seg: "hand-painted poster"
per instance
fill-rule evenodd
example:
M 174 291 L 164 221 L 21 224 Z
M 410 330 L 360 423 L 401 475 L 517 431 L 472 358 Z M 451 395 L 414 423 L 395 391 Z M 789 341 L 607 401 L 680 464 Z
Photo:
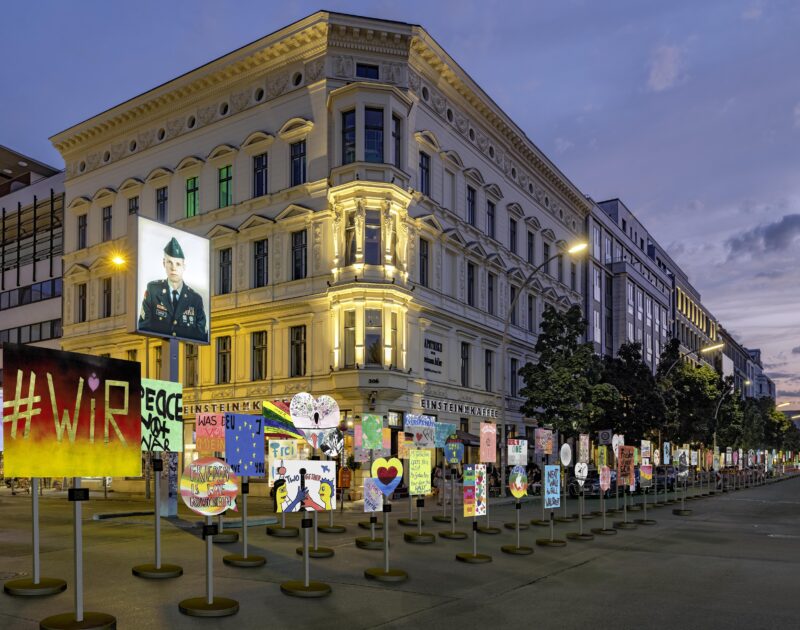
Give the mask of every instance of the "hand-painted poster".
M 726 448 L 725 459 L 725 466 L 727 467 L 731 467 L 732 465 L 732 447 L 728 447 Z
M 267 443 L 269 472 L 268 478 L 270 486 L 274 484 L 275 480 L 282 478 L 285 474 L 284 461 L 298 459 L 299 455 L 298 447 L 299 441 L 292 439 L 288 440 L 270 439 Z
M 211 457 L 204 457 L 189 463 L 184 469 L 180 484 L 180 494 L 187 507 L 196 513 L 206 516 L 212 516 L 220 514 L 229 509 L 237 510 L 235 500 L 238 493 L 238 486 L 236 478 L 230 466 L 224 461 Z
M 426 449 L 415 449 L 411 451 L 411 456 L 409 462 L 409 491 L 411 495 L 424 496 L 431 493 L 431 451 Z
M 600 469 L 599 481 L 600 489 L 604 492 L 609 490 L 611 481 L 611 469 L 607 466 L 602 466 Z
M 596 465 L 598 469 L 604 466 L 608 465 L 608 446 L 598 446 L 597 451 Z
M 511 470 L 509 476 L 509 488 L 513 496 L 518 499 L 526 496 L 528 481 L 526 469 L 523 465 L 515 465 Z
M 225 414 L 225 458 L 235 474 L 240 477 L 266 477 L 264 438 L 263 433 L 263 417 L 258 415 L 236 414 Z
M 364 512 L 378 512 L 382 511 L 383 505 L 383 494 L 375 479 L 367 476 L 364 480 Z
M 572 451 L 570 446 L 568 443 L 564 443 L 561 447 L 560 452 L 560 459 L 561 463 L 564 467 L 568 467 L 570 465 L 572 458 Z
M 663 447 L 663 456 L 662 460 L 664 465 L 669 465 L 671 462 L 671 447 L 670 442 L 664 442 Z
M 598 432 L 598 444 L 604 446 L 612 446 L 613 432 L 610 428 L 606 430 L 602 430 Z
M 401 460 L 397 458 L 379 458 L 374 461 L 371 468 L 372 476 L 376 484 L 383 494 L 387 496 L 392 494 L 402 480 L 403 474 L 403 465 Z
M 482 463 L 494 463 L 496 460 L 496 426 L 488 422 L 483 422 L 480 426 L 480 447 L 479 458 Z
M 612 449 L 615 458 L 619 458 L 619 450 L 620 446 L 624 445 L 624 435 L 618 434 L 614 434 L 612 437 Z
M 435 448 L 444 448 L 444 446 L 451 435 L 455 434 L 456 426 L 453 424 L 445 422 L 435 422 Z
M 353 455 L 354 461 L 362 463 L 370 461 L 370 454 L 371 452 L 360 447 L 356 446 L 353 450 Z
M 338 427 L 340 420 L 340 413 L 338 404 L 332 397 L 325 395 L 315 398 L 307 392 L 302 392 L 293 396 L 290 405 L 290 413 L 292 424 L 303 433 L 306 441 L 315 449 L 320 449 L 327 457 L 335 457 L 343 449 L 343 437 Z
M 173 382 L 142 378 L 141 383 L 141 417 L 142 425 L 141 450 L 145 452 L 181 452 L 183 448 L 182 391 L 182 384 Z
M 398 446 L 397 455 L 399 459 L 406 460 L 409 458 L 412 445 L 411 441 L 406 437 L 404 432 L 398 432 L 397 438 L 398 442 Z
M 652 469 L 652 465 L 641 465 L 639 471 L 639 479 L 641 488 L 648 488 L 652 486 L 652 478 L 653 474 Z
M 225 449 L 225 435 L 224 414 L 218 413 L 198 413 L 196 416 L 196 426 L 195 431 L 196 451 L 202 455 L 212 455 L 215 453 L 224 453 Z
M 574 470 L 575 477 L 579 484 L 582 489 L 588 476 L 588 463 L 579 462 L 575 464 Z
M 590 460 L 590 440 L 588 434 L 581 434 L 579 437 L 577 459 L 577 463 L 588 463 Z
M 545 509 L 552 509 L 560 507 L 560 493 L 561 481 L 560 466 L 556 465 L 545 465 L 544 487 L 545 497 Z
M 660 449 L 656 448 L 655 447 L 652 451 L 652 461 L 654 466 L 658 466 L 660 463 L 661 456 L 660 455 Z
M 383 446 L 383 437 L 382 433 L 383 425 L 383 421 L 381 416 L 373 414 L 363 414 L 361 424 L 361 447 L 366 450 L 381 449 Z
M 404 420 L 404 433 L 411 435 L 411 441 L 414 446 L 418 448 L 433 448 L 435 445 L 435 421 L 431 416 L 406 413 Z
M 264 417 L 264 427 L 265 437 L 279 439 L 298 439 L 303 440 L 304 436 L 303 432 L 295 427 L 292 422 L 288 403 L 281 401 L 262 401 L 262 414 Z
M 507 440 L 508 448 L 508 465 L 517 466 L 526 466 L 528 462 L 527 456 L 528 452 L 527 439 L 518 439 L 510 438 Z
M 475 517 L 475 490 L 476 476 L 475 465 L 468 464 L 464 467 L 463 476 L 463 513 L 464 517 Z
M 464 454 L 464 444 L 460 441 L 448 441 L 445 445 L 444 450 L 444 454 L 447 464 L 452 465 L 456 465 L 462 462 Z
M 640 452 L 643 463 L 649 463 L 651 456 L 651 442 L 648 440 L 641 440 L 641 447 Z
M 141 438 L 142 436 L 140 363 L 10 343 L 3 343 L 3 390 L 4 476 L 12 477 L 140 476 L 142 471 Z
M 479 516 L 486 515 L 487 507 L 487 485 L 486 466 L 483 464 L 475 464 L 475 516 Z
M 691 466 L 694 467 L 698 466 L 699 460 L 698 453 L 699 452 L 695 450 L 691 450 L 690 453 L 690 458 Z
M 553 432 L 548 429 L 543 429 L 537 428 L 534 435 L 535 443 L 535 452 L 539 455 L 551 455 L 553 452 Z
M 285 472 L 281 484 L 276 484 L 276 498 L 279 512 L 322 511 L 336 510 L 336 463 L 332 461 L 298 460 L 286 460 L 284 464 Z M 301 472 L 304 468 L 305 476 L 301 479 Z
M 684 448 L 678 448 L 677 451 L 676 457 L 678 473 L 679 477 L 688 477 L 689 457 L 689 453 L 688 449 Z
M 635 450 L 633 446 L 620 445 L 618 449 L 619 454 L 617 460 L 617 473 L 618 485 L 632 485 L 635 480 L 634 465 Z

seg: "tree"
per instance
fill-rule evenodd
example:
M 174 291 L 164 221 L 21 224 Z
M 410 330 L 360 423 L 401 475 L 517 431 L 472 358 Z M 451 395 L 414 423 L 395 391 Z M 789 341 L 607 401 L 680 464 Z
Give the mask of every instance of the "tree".
M 615 392 L 608 387 L 600 385 L 602 365 L 598 357 L 594 355 L 591 344 L 578 341 L 587 327 L 580 306 L 573 306 L 565 312 L 560 312 L 548 305 L 543 314 L 541 329 L 535 349 L 539 357 L 538 363 L 528 363 L 519 371 L 526 383 L 520 394 L 527 399 L 521 410 L 526 416 L 539 418 L 541 424 L 551 425 L 560 432 L 573 435 L 588 430 L 593 420 L 602 409 L 594 403 L 599 400 L 606 401 L 614 398 Z

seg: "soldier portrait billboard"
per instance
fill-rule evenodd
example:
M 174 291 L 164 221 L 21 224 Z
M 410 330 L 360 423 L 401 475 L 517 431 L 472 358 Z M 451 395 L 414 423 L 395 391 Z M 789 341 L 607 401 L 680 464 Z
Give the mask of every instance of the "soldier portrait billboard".
M 135 322 L 133 328 L 136 332 L 147 335 L 181 340 L 201 344 L 209 344 L 210 268 L 210 243 L 208 239 L 152 220 L 136 216 L 136 227 L 138 260 L 134 271 L 136 292 L 135 301 Z

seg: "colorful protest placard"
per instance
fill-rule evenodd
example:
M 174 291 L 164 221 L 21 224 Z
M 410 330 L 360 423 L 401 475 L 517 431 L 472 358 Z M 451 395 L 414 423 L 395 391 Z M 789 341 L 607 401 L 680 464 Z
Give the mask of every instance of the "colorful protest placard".
M 649 463 L 651 456 L 651 442 L 648 440 L 641 440 L 641 446 L 640 453 L 643 463 Z
M 602 491 L 605 492 L 609 490 L 611 481 L 611 471 L 609 467 L 604 465 L 600 469 L 599 484 Z
M 141 440 L 142 436 L 140 363 L 10 343 L 3 343 L 3 390 L 4 476 L 12 477 L 140 476 L 142 472 Z
M 480 426 L 480 447 L 479 458 L 482 463 L 494 463 L 496 460 L 496 426 L 488 422 L 483 422 Z
M 463 473 L 463 514 L 465 518 L 475 516 L 475 488 L 476 476 L 475 465 L 465 465 Z
M 410 451 L 412 447 L 412 442 L 406 437 L 404 432 L 398 432 L 397 437 L 398 442 L 398 446 L 397 455 L 399 459 L 406 460 L 410 457 Z
M 411 435 L 411 441 L 413 445 L 418 448 L 433 448 L 435 445 L 435 421 L 431 416 L 406 413 L 404 420 L 404 433 Z
M 608 465 L 608 446 L 598 446 L 597 451 L 597 456 L 596 465 L 598 469 L 604 466 Z
M 612 450 L 614 454 L 615 459 L 619 457 L 619 447 L 624 445 L 624 435 L 620 434 L 614 434 L 612 437 Z
M 577 463 L 589 463 L 590 459 L 590 440 L 588 434 L 581 434 L 579 437 L 577 459 Z
M 381 416 L 373 414 L 363 414 L 361 424 L 361 447 L 366 450 L 381 449 L 383 446 L 383 437 L 382 433 L 383 425 L 383 421 Z
M 224 453 L 225 449 L 225 435 L 224 414 L 218 413 L 197 413 L 196 418 L 195 438 L 196 446 L 196 451 L 201 455 L 211 455 L 215 453 Z
M 392 433 L 391 428 L 385 427 L 382 430 L 382 449 L 385 450 L 390 451 L 391 447 L 391 437 Z
M 487 483 L 486 466 L 483 464 L 475 464 L 475 516 L 481 516 L 486 515 L 487 509 Z
M 338 427 L 340 420 L 340 413 L 338 404 L 332 397 L 325 395 L 315 398 L 307 392 L 301 392 L 292 397 L 289 407 L 292 425 L 301 431 L 305 439 L 312 448 L 318 448 L 329 456 L 334 456 L 340 452 L 341 435 Z
M 338 479 L 337 488 L 342 489 L 350 489 L 352 482 L 352 470 L 346 466 L 344 466 L 339 469 L 338 474 Z
M 403 465 L 401 460 L 397 458 L 379 458 L 373 461 L 371 469 L 372 476 L 382 493 L 387 496 L 393 493 L 402 480 L 403 474 Z
M 435 448 L 444 448 L 444 446 L 451 435 L 455 434 L 456 426 L 453 424 L 445 422 L 435 422 Z
M 276 492 L 276 499 L 279 512 L 322 511 L 336 510 L 336 463 L 332 461 L 306 460 L 286 460 L 284 463 L 285 473 L 282 478 L 285 483 L 279 486 Z M 305 469 L 304 483 L 301 483 L 301 469 Z
M 570 446 L 568 443 L 564 443 L 561 447 L 560 452 L 560 459 L 562 466 L 567 467 L 570 465 L 572 458 L 572 451 Z
M 415 449 L 410 452 L 409 467 L 409 494 L 423 496 L 431 493 L 431 454 L 430 450 L 424 449 Z
M 579 484 L 582 489 L 588 476 L 588 464 L 583 462 L 579 462 L 575 464 L 574 473 L 575 471 L 575 477 Z
M 619 445 L 618 449 L 617 466 L 617 482 L 620 486 L 633 484 L 635 479 L 635 474 L 634 470 L 635 448 L 632 446 Z
M 611 429 L 603 430 L 598 432 L 598 444 L 604 446 L 608 446 L 612 445 L 613 433 Z
M 141 417 L 142 425 L 141 448 L 142 452 L 181 452 L 183 448 L 182 389 L 182 384 L 174 382 L 141 378 Z
M 698 466 L 699 459 L 698 455 L 698 451 L 694 450 L 690 450 L 690 462 L 692 467 L 694 467 Z
M 214 516 L 220 514 L 229 509 L 237 510 L 235 500 L 238 493 L 238 486 L 236 478 L 230 466 L 222 460 L 212 457 L 203 457 L 187 464 L 181 477 L 180 492 L 182 499 L 187 507 L 196 513 L 205 516 Z
M 641 465 L 639 469 L 639 480 L 641 488 L 648 488 L 652 486 L 653 470 L 652 465 Z
M 382 511 L 383 505 L 383 494 L 375 479 L 371 477 L 366 477 L 364 480 L 363 492 L 364 496 L 364 512 L 378 512 Z
M 281 401 L 262 401 L 262 415 L 264 418 L 264 432 L 266 438 L 305 440 L 303 432 L 296 428 L 292 422 L 288 403 Z
M 512 494 L 515 498 L 519 499 L 527 495 L 527 491 L 528 481 L 526 468 L 522 465 L 515 465 L 511 470 L 509 476 L 509 488 Z
M 459 441 L 453 441 L 451 440 L 445 444 L 444 451 L 444 456 L 447 464 L 452 465 L 460 464 L 463 460 L 464 452 L 464 444 Z
M 522 466 L 526 466 L 528 462 L 528 448 L 526 439 L 520 439 L 510 438 L 507 440 L 508 450 L 508 464 L 514 466 L 518 465 Z
M 553 432 L 548 429 L 537 428 L 534 435 L 535 443 L 535 452 L 539 455 L 551 455 L 553 452 Z
M 266 477 L 265 452 L 263 430 L 263 417 L 258 415 L 236 414 L 225 414 L 225 458 L 235 474 L 240 477 Z
M 275 480 L 281 478 L 285 475 L 285 468 L 282 466 L 285 460 L 299 459 L 298 440 L 293 439 L 287 440 L 269 439 L 267 445 L 269 472 L 268 478 L 270 485 L 273 485 Z
M 545 465 L 544 485 L 545 499 L 545 509 L 554 509 L 560 507 L 560 495 L 561 479 L 560 466 L 556 465 Z

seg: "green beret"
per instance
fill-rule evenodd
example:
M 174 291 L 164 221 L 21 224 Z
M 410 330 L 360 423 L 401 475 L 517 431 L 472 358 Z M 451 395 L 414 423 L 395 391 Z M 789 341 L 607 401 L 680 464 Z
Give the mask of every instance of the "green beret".
M 184 259 L 185 257 L 182 249 L 177 240 L 173 237 L 166 246 L 163 251 L 166 255 L 175 258 Z

